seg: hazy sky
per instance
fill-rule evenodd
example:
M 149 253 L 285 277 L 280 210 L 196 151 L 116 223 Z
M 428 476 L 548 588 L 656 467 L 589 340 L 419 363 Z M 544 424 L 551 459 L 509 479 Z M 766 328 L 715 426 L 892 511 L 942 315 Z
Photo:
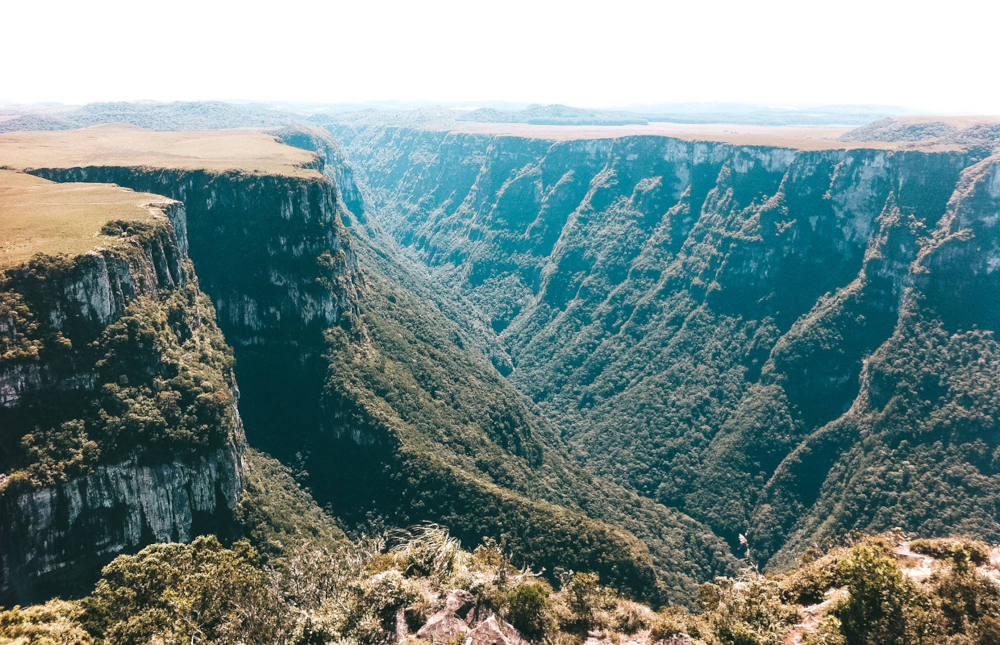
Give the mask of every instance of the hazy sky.
M 0 14 L 0 101 L 49 101 L 235 99 L 339 102 L 396 99 L 400 100 L 557 102 L 598 107 L 637 103 L 703 101 L 761 102 L 770 104 L 851 103 L 891 104 L 942 112 L 1000 113 L 1000 85 L 997 81 L 1000 3 L 993 0 L 910 1 L 849 0 L 638 2 L 627 0 L 558 2 L 509 0 L 487 2 L 388 1 L 306 2 L 299 0 L 216 2 L 212 0 L 126 1 L 4 0 Z

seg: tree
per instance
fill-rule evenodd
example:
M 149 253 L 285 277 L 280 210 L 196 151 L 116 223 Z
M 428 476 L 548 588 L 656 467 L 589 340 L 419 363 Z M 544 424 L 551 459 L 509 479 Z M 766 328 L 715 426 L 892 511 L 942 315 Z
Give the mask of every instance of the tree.
M 272 592 L 265 575 L 256 565 L 257 553 L 243 540 L 230 549 L 223 547 L 214 536 L 203 536 L 188 544 L 154 544 L 131 556 L 120 556 L 105 567 L 93 595 L 84 600 L 85 613 L 82 620 L 88 631 L 110 642 L 138 645 L 148 643 L 155 636 L 167 642 L 204 643 L 237 642 L 252 644 L 274 643 L 285 622 L 278 598 Z
M 848 645 L 909 645 L 919 643 L 933 631 L 930 623 L 926 600 L 912 581 L 904 575 L 895 560 L 886 553 L 885 548 L 875 544 L 863 544 L 855 547 L 850 557 L 838 564 L 838 574 L 847 586 L 848 596 L 836 606 L 833 613 L 841 622 L 841 629 Z

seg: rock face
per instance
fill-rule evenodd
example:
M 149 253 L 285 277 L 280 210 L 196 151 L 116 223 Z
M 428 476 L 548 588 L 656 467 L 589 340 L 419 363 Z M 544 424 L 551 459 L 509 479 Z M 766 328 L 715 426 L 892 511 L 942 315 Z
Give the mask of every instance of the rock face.
M 26 326 L 66 338 L 72 347 L 53 360 L 33 355 L 31 347 L 0 362 L 0 474 L 16 466 L 7 450 L 36 424 L 38 398 L 62 391 L 82 401 L 98 396 L 94 360 L 85 349 L 139 297 L 162 301 L 175 291 L 194 284 L 214 299 L 210 325 L 218 324 L 235 350 L 242 397 L 241 409 L 232 408 L 233 433 L 224 445 L 190 451 L 175 459 L 135 455 L 116 463 L 104 463 L 87 475 L 44 488 L 4 496 L 0 538 L 4 553 L 0 602 L 32 600 L 86 585 L 116 553 L 133 551 L 153 541 L 184 540 L 203 532 L 225 533 L 242 488 L 243 417 L 247 417 L 261 447 L 286 457 L 300 447 L 288 439 L 299 426 L 313 431 L 319 424 L 319 400 L 326 369 L 323 331 L 357 315 L 357 290 L 363 287 L 357 262 L 339 217 L 342 213 L 336 186 L 320 176 L 261 175 L 120 167 L 36 169 L 32 173 L 51 180 L 111 183 L 180 200 L 164 204 L 165 224 L 119 250 L 98 250 L 67 263 L 8 271 L 3 286 L 10 302 L 0 309 L 0 333 L 13 340 L 25 337 Z M 225 375 L 236 399 L 235 378 Z
M 338 322 L 345 313 L 350 313 L 357 300 L 354 291 L 360 285 L 357 262 L 339 218 L 336 186 L 322 178 L 213 172 L 110 167 L 32 170 L 32 174 L 56 181 L 89 181 L 108 182 L 181 200 L 186 210 L 186 236 L 202 289 L 214 299 L 221 325 L 235 346 L 249 346 L 273 340 L 289 328 L 320 331 Z
M 32 174 L 59 181 L 92 181 L 111 182 L 137 190 L 163 194 L 184 202 L 191 255 L 201 288 L 210 295 L 218 311 L 219 325 L 236 354 L 236 374 L 243 395 L 241 412 L 252 440 L 260 447 L 280 457 L 289 457 L 306 448 L 288 439 L 310 434 L 321 424 L 320 395 L 326 373 L 323 331 L 336 324 L 348 325 L 357 314 L 358 292 L 364 285 L 349 236 L 339 217 L 343 213 L 336 185 L 320 176 L 306 177 L 108 167 L 62 169 L 37 169 Z
M 97 249 L 64 265 L 50 269 L 31 264 L 6 271 L 0 284 L 4 295 L 11 303 L 5 314 L 0 312 L 0 332 L 13 342 L 26 332 L 18 327 L 26 321 L 17 318 L 14 304 L 29 299 L 37 317 L 53 331 L 83 343 L 89 342 L 110 323 L 119 318 L 129 303 L 141 296 L 155 296 L 162 290 L 171 290 L 187 285 L 191 278 L 187 260 L 186 218 L 183 205 L 177 202 L 163 204 L 162 209 L 170 224 L 158 227 L 137 244 L 115 249 Z M 13 408 L 28 394 L 40 388 L 72 389 L 90 377 L 72 365 L 40 363 L 32 358 L 15 354 L 0 363 L 0 408 Z M 0 440 L 5 434 L 0 429 Z
M 199 295 L 187 251 L 185 211 L 182 204 L 169 201 L 153 227 L 124 239 L 121 244 L 73 258 L 43 258 L 0 272 L 0 326 L 5 354 L 0 362 L 0 473 L 0 511 L 0 604 L 29 602 L 86 589 L 109 559 L 156 541 L 187 540 L 202 532 L 225 533 L 232 529 L 232 513 L 242 492 L 244 438 L 231 374 L 217 374 L 223 388 L 228 388 L 231 405 L 221 441 L 192 445 L 175 456 L 144 450 L 141 444 L 123 458 L 110 451 L 96 464 L 89 463 L 81 476 L 68 469 L 39 471 L 30 476 L 53 480 L 41 483 L 7 477 L 30 465 L 31 456 L 17 449 L 24 435 L 60 422 L 60 413 L 86 413 L 104 394 L 99 389 L 100 355 L 95 353 L 96 339 L 141 300 L 159 304 L 184 291 Z M 201 311 L 173 310 L 175 315 L 188 316 L 203 329 L 217 331 L 211 306 Z M 156 365 L 136 365 L 136 371 L 156 369 Z
M 105 564 L 119 554 L 133 552 L 152 542 L 185 542 L 202 533 L 218 533 L 226 527 L 242 493 L 243 444 L 236 438 L 224 447 L 194 458 L 149 465 L 143 464 L 136 458 L 96 468 L 93 473 L 58 485 L 4 498 L 0 504 L 4 520 L 0 528 L 0 586 L 3 602 L 28 602 L 66 594 L 91 584 Z
M 463 645 L 527 645 L 527 643 L 513 627 L 507 623 L 498 619 L 494 616 L 490 616 L 470 631 Z
M 388 232 L 443 290 L 455 289 L 474 310 L 471 323 L 491 326 L 513 369 L 510 378 L 547 411 L 566 439 L 593 470 L 707 524 L 736 548 L 739 535 L 749 530 L 757 558 L 803 548 L 809 542 L 848 529 L 882 530 L 896 526 L 935 535 L 957 530 L 1000 538 L 1000 518 L 988 508 L 1000 500 L 1000 471 L 995 460 L 970 455 L 992 453 L 1000 412 L 995 396 L 970 382 L 995 380 L 1000 368 L 996 335 L 999 327 L 997 161 L 979 148 L 937 153 L 864 149 L 810 151 L 685 141 L 659 137 L 558 141 L 392 128 L 334 127 L 376 208 L 370 222 Z M 925 422 L 900 414 L 900 401 L 907 399 L 927 416 Z M 907 483 L 926 481 L 922 494 L 904 502 Z M 940 477 L 937 464 L 948 462 L 957 476 Z M 989 500 L 977 506 L 953 500 Z M 892 475 L 904 463 L 906 475 Z
M 448 594 L 444 608 L 429 618 L 425 624 L 417 631 L 417 637 L 434 643 L 453 643 L 470 631 L 468 619 L 474 602 L 472 594 L 465 590 L 455 589 Z

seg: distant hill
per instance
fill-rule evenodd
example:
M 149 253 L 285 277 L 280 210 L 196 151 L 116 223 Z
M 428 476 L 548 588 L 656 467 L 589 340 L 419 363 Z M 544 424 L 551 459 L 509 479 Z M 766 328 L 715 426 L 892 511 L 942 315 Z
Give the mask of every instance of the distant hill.
M 550 105 L 534 105 L 524 109 L 515 111 L 489 108 L 482 108 L 460 115 L 457 120 L 463 121 L 543 124 L 562 125 L 619 125 L 647 123 L 647 119 L 637 114 L 618 111 L 589 110 L 556 104 Z
M 0 121 L 0 132 L 32 130 L 54 130 L 78 128 L 107 123 L 126 123 L 149 129 L 162 130 L 193 130 L 280 126 L 302 120 L 301 116 L 257 106 L 248 106 L 216 101 L 197 101 L 195 102 L 137 103 L 121 102 L 93 103 L 63 111 L 48 110 L 44 112 L 21 115 L 5 121 Z
M 884 118 L 851 130 L 840 137 L 844 141 L 866 141 L 911 142 L 930 140 L 936 140 L 943 144 L 992 146 L 1000 143 L 1000 117 L 992 116 L 940 117 L 908 117 Z

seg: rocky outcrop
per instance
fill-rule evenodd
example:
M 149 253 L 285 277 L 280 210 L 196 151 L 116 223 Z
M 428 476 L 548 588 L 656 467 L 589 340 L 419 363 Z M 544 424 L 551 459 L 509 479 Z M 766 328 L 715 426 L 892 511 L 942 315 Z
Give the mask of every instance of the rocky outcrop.
M 213 297 L 222 327 L 234 346 L 258 344 L 281 337 L 290 329 L 321 331 L 354 312 L 361 279 L 349 237 L 339 221 L 336 186 L 319 176 L 257 175 L 233 171 L 224 173 L 103 166 L 61 169 L 34 169 L 32 174 L 56 181 L 92 181 L 116 183 L 135 190 L 167 195 L 184 203 L 190 252 L 203 290 Z
M 31 602 L 86 589 L 107 562 L 119 554 L 134 552 L 151 542 L 186 542 L 200 534 L 222 532 L 231 521 L 231 514 L 241 497 L 244 465 L 242 437 L 236 437 L 225 446 L 191 459 L 179 459 L 164 463 L 144 464 L 137 456 L 115 464 L 98 466 L 91 474 L 60 484 L 0 499 L 0 564 L 0 602 Z
M 347 162 L 345 153 L 340 145 L 329 132 L 321 128 L 302 125 L 282 128 L 274 131 L 277 138 L 288 145 L 312 151 L 316 153 L 321 163 L 320 170 L 332 183 L 336 192 L 341 219 L 348 226 L 367 227 L 367 215 L 371 209 L 370 204 L 355 178 L 355 171 L 352 165 Z
M 183 204 L 168 200 L 158 205 L 163 217 L 152 229 L 136 236 L 127 244 L 98 249 L 69 260 L 39 259 L 0 273 L 0 321 L 0 331 L 15 348 L 28 333 L 23 327 L 43 325 L 46 333 L 59 335 L 82 346 L 91 341 L 110 323 L 119 318 L 131 302 L 142 296 L 155 296 L 162 291 L 182 287 L 192 279 L 187 258 L 186 220 Z M 33 352 L 14 351 L 0 363 L 0 408 L 10 408 L 17 405 L 25 395 L 42 388 L 73 389 L 93 378 L 74 363 L 39 361 Z
M 454 643 L 470 631 L 469 620 L 474 601 L 472 594 L 465 590 L 457 589 L 449 592 L 443 609 L 429 617 L 426 623 L 416 632 L 418 638 L 435 643 Z
M 527 641 L 522 638 L 515 628 L 503 621 L 499 620 L 494 616 L 490 616 L 469 632 L 463 645 L 527 645 Z

